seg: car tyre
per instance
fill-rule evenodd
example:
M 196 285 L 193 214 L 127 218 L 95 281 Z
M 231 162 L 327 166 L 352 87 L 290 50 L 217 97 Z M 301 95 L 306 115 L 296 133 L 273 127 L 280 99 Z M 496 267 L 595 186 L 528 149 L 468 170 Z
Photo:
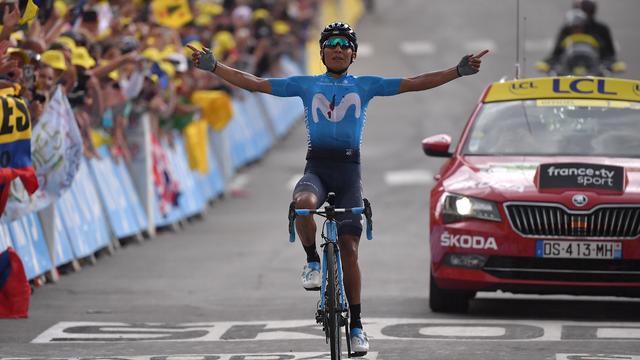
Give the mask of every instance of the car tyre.
M 432 274 L 431 273 L 430 280 L 429 305 L 433 312 L 458 313 L 467 313 L 469 306 L 469 300 L 475 296 L 475 292 L 471 291 L 443 289 L 438 287 Z

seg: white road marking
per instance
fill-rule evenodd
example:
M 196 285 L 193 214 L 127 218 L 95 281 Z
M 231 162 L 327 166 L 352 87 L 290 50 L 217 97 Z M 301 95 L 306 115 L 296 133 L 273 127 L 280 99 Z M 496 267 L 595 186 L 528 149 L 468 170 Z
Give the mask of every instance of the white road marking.
M 385 183 L 390 186 L 398 186 L 417 185 L 421 185 L 430 183 L 434 181 L 433 174 L 429 171 L 421 169 L 410 169 L 408 170 L 390 171 L 385 174 Z
M 618 323 L 608 322 L 553 321 L 549 320 L 522 320 L 446 319 L 418 319 L 370 318 L 363 321 L 370 339 L 383 340 L 415 340 L 434 341 L 446 339 L 460 341 L 548 341 L 580 340 L 585 341 L 637 341 L 640 336 L 640 322 L 624 323 L 624 332 Z M 316 339 L 321 342 L 324 337 L 321 328 L 311 319 L 306 320 L 187 323 L 183 324 L 94 322 L 61 322 L 46 330 L 34 339 L 31 343 L 75 343 L 154 342 L 168 342 L 221 341 L 228 342 L 261 340 L 284 341 Z
M 466 337 L 496 337 L 503 336 L 507 333 L 504 327 L 489 327 L 471 326 L 467 327 L 461 326 L 432 326 L 430 327 L 420 329 L 420 334 L 428 336 L 437 336 L 457 338 Z
M 618 328 L 599 328 L 597 331 L 597 336 L 600 338 L 633 338 L 640 339 L 640 329 Z
M 370 43 L 365 43 L 367 42 L 363 43 L 359 43 L 358 47 L 357 56 L 360 57 L 369 57 L 373 55 L 374 51 L 373 45 Z
M 465 51 L 470 54 L 476 54 L 485 49 L 487 49 L 491 52 L 495 52 L 497 50 L 497 46 L 496 42 L 490 39 L 479 39 L 473 40 L 465 43 L 464 48 Z
M 524 46 L 524 50 L 528 52 L 536 52 L 551 53 L 553 45 L 553 40 L 549 38 L 545 39 L 531 39 L 525 40 Z
M 578 354 L 560 353 L 556 353 L 556 360 L 640 360 L 640 355 L 626 355 L 604 354 Z
M 287 182 L 287 188 L 291 191 L 293 191 L 298 181 L 302 178 L 303 174 L 294 174 Z
M 436 46 L 432 42 L 426 41 L 405 41 L 400 44 L 400 50 L 404 53 L 408 55 L 423 55 L 434 54 L 436 51 Z
M 251 353 L 229 354 L 182 354 L 160 355 L 110 356 L 108 358 L 127 360 L 150 360 L 154 359 L 173 360 L 232 360 L 236 359 L 249 360 L 280 360 L 284 359 L 291 360 L 316 360 L 331 359 L 330 353 L 320 352 L 287 352 L 285 353 Z M 58 356 L 54 358 L 38 357 L 38 359 L 45 360 L 79 360 L 83 359 L 90 360 L 101 360 L 106 358 L 104 357 L 62 357 Z M 365 357 L 361 357 L 362 360 L 376 360 L 378 353 L 374 352 L 370 352 Z M 0 360 L 33 360 L 33 357 L 11 357 L 9 358 L 0 358 Z M 346 356 L 346 352 L 343 354 Z

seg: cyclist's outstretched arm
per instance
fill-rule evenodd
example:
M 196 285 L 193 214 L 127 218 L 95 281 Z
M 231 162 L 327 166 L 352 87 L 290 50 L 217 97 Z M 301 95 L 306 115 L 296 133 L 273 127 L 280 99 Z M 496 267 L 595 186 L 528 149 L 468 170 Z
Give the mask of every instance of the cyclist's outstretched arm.
M 471 54 L 463 57 L 457 66 L 445 70 L 423 74 L 410 78 L 401 79 L 399 93 L 402 93 L 412 91 L 420 91 L 430 89 L 444 84 L 462 76 L 475 74 L 479 71 L 481 62 L 480 58 L 490 51 L 488 50 L 484 50 L 476 55 Z
M 202 70 L 213 73 L 221 78 L 234 85 L 250 91 L 256 91 L 271 94 L 272 90 L 270 82 L 266 79 L 230 67 L 218 62 L 217 60 L 208 48 L 205 48 L 201 50 L 197 49 L 190 45 L 186 45 L 193 51 L 192 59 L 196 67 Z

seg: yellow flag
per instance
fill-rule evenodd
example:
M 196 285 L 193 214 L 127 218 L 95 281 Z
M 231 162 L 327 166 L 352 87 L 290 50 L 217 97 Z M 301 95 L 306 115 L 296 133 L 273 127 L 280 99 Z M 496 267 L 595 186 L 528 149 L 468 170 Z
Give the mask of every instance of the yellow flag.
M 226 92 L 218 90 L 198 90 L 193 92 L 191 98 L 191 102 L 202 109 L 201 113 L 202 118 L 208 122 L 215 131 L 221 131 L 226 127 L 227 123 L 231 120 L 233 113 L 231 98 Z
M 189 6 L 188 0 L 152 0 L 152 10 L 154 17 L 159 24 L 165 26 L 176 29 L 182 27 L 193 19 L 193 15 Z
M 188 160 L 190 168 L 198 171 L 202 174 L 207 174 L 209 170 L 208 167 L 208 155 L 207 151 L 208 147 L 207 124 L 203 119 L 189 123 L 183 130 L 183 135 L 185 139 L 185 145 L 188 157 Z

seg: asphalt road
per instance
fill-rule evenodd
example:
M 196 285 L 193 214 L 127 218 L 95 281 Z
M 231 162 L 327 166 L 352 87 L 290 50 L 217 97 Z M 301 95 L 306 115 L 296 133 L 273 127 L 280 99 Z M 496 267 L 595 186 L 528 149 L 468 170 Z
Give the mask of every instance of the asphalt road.
M 376 221 L 374 241 L 362 240 L 360 257 L 363 276 L 363 315 L 373 350 L 368 359 L 621 359 L 640 359 L 640 301 L 628 299 L 522 296 L 482 293 L 465 316 L 434 314 L 427 308 L 428 278 L 427 214 L 428 192 L 441 161 L 423 156 L 419 143 L 424 137 L 445 132 L 457 138 L 483 88 L 491 81 L 514 76 L 516 52 L 516 0 L 421 0 L 377 1 L 375 14 L 366 15 L 357 28 L 362 47 L 352 73 L 404 77 L 454 66 L 464 54 L 489 48 L 480 73 L 429 91 L 373 100 L 369 108 L 363 148 L 364 193 L 373 203 Z M 263 160 L 238 173 L 237 184 L 244 184 L 242 197 L 227 197 L 210 209 L 202 220 L 192 222 L 177 232 L 165 232 L 143 244 L 128 246 L 84 269 L 35 290 L 28 320 L 0 320 L 0 358 L 48 358 L 171 359 L 321 359 L 328 348 L 312 320 L 318 295 L 302 291 L 298 277 L 305 258 L 301 245 L 287 243 L 286 214 L 291 192 L 289 184 L 304 170 L 305 126 L 298 124 L 284 141 L 271 150 Z M 546 54 L 571 1 L 521 0 L 521 42 L 524 76 L 536 75 L 531 65 Z M 599 17 L 610 25 L 622 59 L 629 65 L 626 77 L 637 79 L 640 72 L 640 51 L 637 47 L 639 2 L 635 0 L 600 1 Z

